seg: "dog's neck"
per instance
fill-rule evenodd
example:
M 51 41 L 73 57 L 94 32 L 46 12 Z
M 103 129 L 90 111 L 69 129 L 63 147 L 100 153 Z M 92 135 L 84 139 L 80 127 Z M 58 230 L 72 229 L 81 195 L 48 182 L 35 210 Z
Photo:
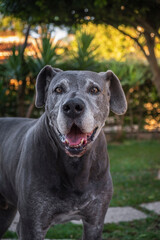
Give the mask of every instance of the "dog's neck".
M 65 185 L 74 189 L 78 192 L 83 192 L 87 186 L 89 182 L 90 174 L 90 169 L 91 171 L 93 157 L 90 156 L 95 154 L 94 153 L 93 148 L 87 151 L 86 152 L 83 156 L 79 157 L 71 157 L 67 155 L 61 143 L 52 126 L 50 126 L 48 118 L 46 114 L 44 113 L 39 120 L 41 121 L 41 129 L 43 129 L 42 134 L 49 139 L 45 142 L 49 142 L 50 145 L 52 149 L 54 149 L 53 155 L 57 158 L 57 162 L 60 170 L 61 179 L 65 181 Z
M 69 157 L 66 153 L 63 157 L 63 162 L 66 174 L 69 182 L 77 192 L 84 192 L 87 187 L 89 183 L 90 173 L 92 162 L 90 156 L 91 152 L 89 151 L 86 153 L 81 157 Z

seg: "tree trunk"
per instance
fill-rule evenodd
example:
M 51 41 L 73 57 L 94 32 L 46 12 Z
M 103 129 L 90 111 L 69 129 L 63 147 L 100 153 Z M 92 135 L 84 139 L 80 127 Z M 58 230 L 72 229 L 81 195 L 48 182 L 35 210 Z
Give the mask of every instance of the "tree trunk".
M 156 73 L 155 74 L 154 78 L 153 76 L 153 81 L 157 89 L 159 97 L 160 97 L 160 70 Z
M 33 99 L 28 109 L 26 116 L 28 118 L 30 118 L 34 108 L 35 104 L 36 94 L 34 94 Z
M 26 81 L 26 76 L 23 76 L 23 79 L 21 79 L 22 81 L 22 85 L 19 86 L 18 93 L 18 108 L 17 110 L 18 116 L 24 117 L 25 115 L 25 111 L 24 107 L 25 97 Z M 31 26 L 32 25 L 28 25 L 27 30 L 25 35 L 25 39 L 21 50 L 21 59 L 22 63 L 21 64 L 22 72 L 25 67 L 25 61 L 24 56 L 25 48 L 27 47 L 27 43 L 28 39 Z
M 158 64 L 154 49 L 155 45 L 155 36 L 153 36 L 151 32 L 148 31 L 150 30 L 144 32 L 143 34 L 145 39 L 146 39 L 146 44 L 148 48 L 149 54 L 149 56 L 146 52 L 143 46 L 139 41 L 139 38 L 134 37 L 129 34 L 126 32 L 113 25 L 110 25 L 114 27 L 120 32 L 126 36 L 128 36 L 133 40 L 134 40 L 136 44 L 138 44 L 143 53 L 150 65 L 152 73 L 153 73 L 153 77 L 152 81 L 156 88 L 159 96 L 160 96 L 160 68 Z M 134 28 L 136 27 L 134 26 L 133 26 Z M 145 27 L 144 28 L 145 30 Z M 160 41 L 160 38 L 159 39 Z
M 120 116 L 121 115 L 115 115 L 117 123 L 119 124 L 117 125 L 121 128 L 117 131 L 115 138 L 116 141 L 122 141 L 124 130 L 123 132 L 124 120 L 124 115 Z
M 155 38 L 150 36 L 151 35 L 147 32 L 145 32 L 144 35 L 145 36 L 148 49 L 149 53 L 149 56 L 147 56 L 147 59 L 149 63 L 153 74 L 153 78 L 152 80 L 158 92 L 159 97 L 160 95 L 160 68 L 158 64 L 154 49 L 155 45 Z
M 24 117 L 25 115 L 25 111 L 24 107 L 25 97 L 26 81 L 26 79 L 23 79 L 22 81 L 22 85 L 19 85 L 18 94 L 18 100 L 17 98 L 18 102 L 18 107 L 17 112 L 19 117 Z

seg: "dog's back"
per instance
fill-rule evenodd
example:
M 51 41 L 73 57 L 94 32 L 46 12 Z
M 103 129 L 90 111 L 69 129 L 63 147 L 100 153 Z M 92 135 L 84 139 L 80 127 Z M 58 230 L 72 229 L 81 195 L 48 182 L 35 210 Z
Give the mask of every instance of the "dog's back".
M 25 135 L 29 128 L 35 124 L 37 120 L 33 119 L 19 118 L 0 118 L 0 162 L 3 161 L 3 153 L 5 150 L 5 159 L 6 157 L 9 161 L 9 159 L 15 157 L 12 155 L 16 152 L 16 154 L 18 154 L 22 142 Z M 16 151 L 15 151 L 16 148 L 18 150 Z M 12 149 L 14 149 L 14 150 L 13 152 Z M 8 154 L 6 154 L 7 153 L 8 151 Z

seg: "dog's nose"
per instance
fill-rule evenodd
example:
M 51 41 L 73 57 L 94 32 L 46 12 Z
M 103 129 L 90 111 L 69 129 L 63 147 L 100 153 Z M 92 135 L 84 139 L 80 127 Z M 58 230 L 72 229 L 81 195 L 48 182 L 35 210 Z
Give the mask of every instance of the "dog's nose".
M 81 115 L 84 111 L 85 106 L 84 102 L 81 99 L 77 98 L 73 98 L 69 100 L 63 105 L 63 110 L 64 114 L 70 118 L 74 118 L 82 116 Z

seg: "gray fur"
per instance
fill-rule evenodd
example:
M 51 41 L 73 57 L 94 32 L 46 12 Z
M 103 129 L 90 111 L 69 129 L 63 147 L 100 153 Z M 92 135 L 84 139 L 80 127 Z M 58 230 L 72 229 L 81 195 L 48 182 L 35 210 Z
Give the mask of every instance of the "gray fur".
M 20 220 L 17 230 L 18 236 L 20 240 L 43 240 L 50 226 L 72 220 L 82 219 L 84 225 L 83 240 L 101 240 L 104 218 L 110 201 L 112 196 L 112 182 L 109 167 L 109 161 L 106 146 L 106 141 L 103 133 L 102 128 L 109 114 L 109 109 L 118 114 L 124 113 L 127 107 L 126 100 L 118 78 L 111 72 L 101 73 L 97 73 L 86 71 L 62 71 L 58 69 L 53 69 L 50 65 L 42 69 L 37 78 L 36 91 L 37 91 L 36 106 L 41 108 L 45 103 L 45 113 L 38 119 L 12 118 L 0 118 L 0 238 L 4 234 L 12 221 L 18 208 L 20 215 Z M 64 146 L 60 139 L 59 134 L 65 136 L 70 130 L 74 122 L 83 132 L 88 133 L 92 131 L 96 128 L 96 132 L 93 139 L 87 146 L 84 152 L 75 154 L 69 154 L 65 151 Z M 62 110 L 64 105 L 70 98 L 74 99 L 81 99 L 84 104 L 83 113 L 74 119 L 67 117 Z M 55 94 L 55 88 L 60 84 L 66 90 L 61 94 Z M 97 86 L 101 91 L 97 94 L 91 94 L 90 89 L 93 85 Z

